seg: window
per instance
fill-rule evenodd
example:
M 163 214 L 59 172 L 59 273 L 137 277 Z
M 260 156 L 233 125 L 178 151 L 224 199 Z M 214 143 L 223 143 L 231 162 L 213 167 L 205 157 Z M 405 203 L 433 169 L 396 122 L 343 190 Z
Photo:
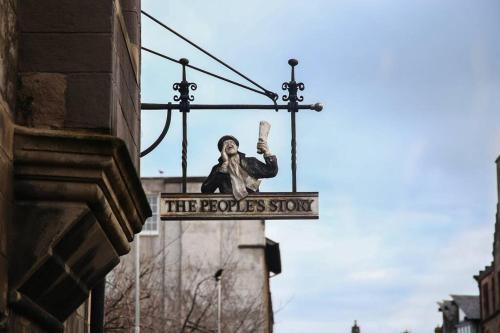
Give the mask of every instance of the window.
M 155 194 L 148 194 L 147 197 L 149 203 L 152 211 L 152 216 L 146 220 L 146 222 L 143 227 L 141 234 L 144 235 L 156 235 L 158 234 L 159 226 L 159 196 Z
M 500 293 L 500 271 L 498 272 L 497 273 L 497 281 L 496 279 L 497 285 L 497 293 Z M 498 299 L 500 302 L 500 294 L 497 294 L 498 297 L 499 295 Z
M 494 312 L 495 311 L 497 306 L 496 305 L 496 301 L 495 282 L 495 278 L 493 274 L 492 277 L 493 275 L 491 288 L 492 300 L 492 312 Z
M 473 329 L 472 324 L 467 323 L 463 323 L 458 325 L 457 326 L 457 333 L 474 333 Z
M 467 321 L 463 322 L 462 322 L 456 325 L 457 331 L 457 333 L 478 333 L 477 330 L 477 326 L 475 323 Z
M 489 301 L 489 293 L 488 284 L 487 282 L 483 284 L 482 288 L 482 292 L 483 310 L 484 317 L 483 319 L 487 318 L 490 314 Z

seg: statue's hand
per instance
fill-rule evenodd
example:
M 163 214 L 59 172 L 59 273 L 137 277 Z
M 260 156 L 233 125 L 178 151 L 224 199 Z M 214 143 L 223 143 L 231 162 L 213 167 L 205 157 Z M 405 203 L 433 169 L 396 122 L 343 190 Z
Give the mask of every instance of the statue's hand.
M 272 154 L 267 144 L 267 142 L 260 142 L 260 140 L 257 144 L 257 152 L 260 154 L 264 154 L 265 157 L 272 155 Z
M 227 141 L 223 143 L 223 146 L 221 151 L 221 155 L 223 162 L 223 163 L 227 164 L 229 160 L 228 153 L 227 155 L 226 149 L 227 145 Z
M 228 162 L 224 162 L 219 166 L 218 171 L 221 173 L 228 173 Z
M 222 163 L 220 167 L 219 168 L 219 172 L 226 173 L 228 172 L 228 168 L 229 160 L 226 150 L 226 142 L 224 142 L 221 152 Z

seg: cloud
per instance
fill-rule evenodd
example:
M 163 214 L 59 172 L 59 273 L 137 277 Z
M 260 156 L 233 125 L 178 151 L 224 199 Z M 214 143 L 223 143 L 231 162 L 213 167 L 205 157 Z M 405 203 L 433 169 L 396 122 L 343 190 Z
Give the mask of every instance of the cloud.
M 355 282 L 377 282 L 386 281 L 398 275 L 396 270 L 392 269 L 374 269 L 368 270 L 354 271 L 348 275 L 348 280 Z
M 500 150 L 500 95 L 500 63 L 498 37 L 497 3 L 490 1 L 476 7 L 461 1 L 419 2 L 367 1 L 201 1 L 167 2 L 143 0 L 142 7 L 272 90 L 280 92 L 281 83 L 289 79 L 288 57 L 298 57 L 297 78 L 306 84 L 305 102 L 323 101 L 326 107 L 322 113 L 301 111 L 297 118 L 298 144 L 298 190 L 320 191 L 320 221 L 267 221 L 267 235 L 281 244 L 283 273 L 271 279 L 274 304 L 289 303 L 276 316 L 278 332 L 348 332 L 354 319 L 358 319 L 364 333 L 399 332 L 408 329 L 415 333 L 431 332 L 440 319 L 435 303 L 453 293 L 478 293 L 473 276 L 491 260 L 493 217 L 497 199 L 494 161 Z M 263 181 L 263 191 L 288 191 L 290 187 L 290 118 L 286 111 L 192 111 L 188 117 L 188 175 L 206 175 L 219 156 L 214 144 L 222 134 L 231 133 L 239 137 L 242 151 L 254 155 L 259 120 L 271 122 L 271 149 L 279 158 L 280 171 L 277 178 Z M 143 53 L 142 102 L 168 102 L 174 94 L 170 85 L 180 80 L 180 67 Z M 241 80 L 214 62 L 143 18 L 143 43 L 177 58 L 187 55 L 192 64 Z M 162 169 L 170 176 L 180 176 L 181 127 L 180 114 L 174 111 L 171 131 L 159 148 L 142 160 L 142 175 L 151 175 Z M 195 103 L 269 103 L 265 98 L 188 71 L 188 79 L 198 83 Z M 165 113 L 159 112 L 142 118 L 142 142 L 145 147 L 161 132 Z
M 403 330 L 407 328 L 416 333 L 428 331 L 440 321 L 435 303 L 453 294 L 478 294 L 477 287 L 472 277 L 485 264 L 491 261 L 492 223 L 477 224 L 475 228 L 466 227 L 449 229 L 450 221 L 439 214 L 425 212 L 385 212 L 369 218 L 373 227 L 367 228 L 365 214 L 350 210 L 344 198 L 339 206 L 331 207 L 332 211 L 325 212 L 330 221 L 312 225 L 308 222 L 287 222 L 286 226 L 281 225 L 282 221 L 268 222 L 267 226 L 269 237 L 281 243 L 283 266 L 283 274 L 272 279 L 273 299 L 279 304 L 291 299 L 287 306 L 277 314 L 278 322 L 277 330 L 283 332 L 299 332 L 307 320 L 312 327 L 342 327 L 346 330 L 354 319 L 362 319 L 363 331 L 370 332 Z M 415 233 L 415 227 L 430 231 L 436 223 L 441 224 L 450 235 L 446 238 L 440 233 Z M 304 309 L 305 304 L 316 304 L 312 309 Z M 334 213 L 337 208 L 343 212 Z

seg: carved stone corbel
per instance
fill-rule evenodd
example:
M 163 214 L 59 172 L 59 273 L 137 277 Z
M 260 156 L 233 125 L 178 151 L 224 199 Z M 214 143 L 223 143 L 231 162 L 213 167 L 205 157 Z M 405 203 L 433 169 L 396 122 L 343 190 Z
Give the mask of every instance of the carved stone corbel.
M 151 216 L 151 211 L 135 168 L 123 141 L 111 136 L 49 130 L 40 130 L 16 126 L 14 133 L 14 187 L 15 207 L 14 216 L 9 227 L 9 251 L 12 255 L 9 261 L 9 303 L 13 309 L 33 319 L 50 332 L 63 331 L 62 323 L 88 296 L 90 289 L 119 262 L 119 257 L 129 252 L 134 235 L 140 231 L 147 217 Z

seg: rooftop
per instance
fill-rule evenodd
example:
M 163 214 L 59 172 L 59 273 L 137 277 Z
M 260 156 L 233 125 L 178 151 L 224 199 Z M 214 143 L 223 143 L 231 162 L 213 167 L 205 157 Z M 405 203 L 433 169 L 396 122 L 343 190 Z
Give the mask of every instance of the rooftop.
M 479 296 L 461 295 L 451 295 L 452 299 L 457 305 L 465 314 L 466 318 L 471 320 L 480 319 L 480 301 Z

